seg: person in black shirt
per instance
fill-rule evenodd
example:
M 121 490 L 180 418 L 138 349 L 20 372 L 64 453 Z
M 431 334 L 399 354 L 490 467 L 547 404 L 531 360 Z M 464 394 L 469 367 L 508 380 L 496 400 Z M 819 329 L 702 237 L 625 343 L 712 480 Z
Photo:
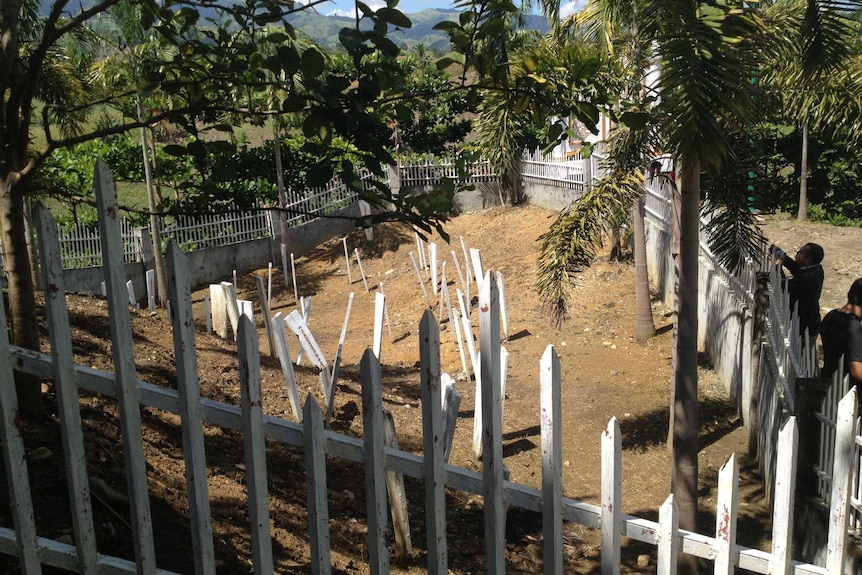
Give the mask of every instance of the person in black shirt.
M 843 355 L 844 373 L 851 375 L 851 381 L 858 385 L 862 382 L 862 318 L 862 277 L 853 282 L 848 293 L 848 301 L 843 307 L 830 311 L 823 319 L 820 329 L 823 347 L 824 361 L 822 377 L 830 378 L 838 368 L 839 362 Z
M 791 312 L 798 303 L 799 329 L 801 335 L 808 335 L 810 339 L 815 339 L 820 329 L 820 299 L 824 278 L 824 271 L 821 263 L 824 256 L 824 250 L 820 245 L 813 243 L 807 243 L 798 250 L 795 258 L 792 258 L 781 249 L 773 246 L 776 262 L 780 262 L 792 275 L 788 282 Z

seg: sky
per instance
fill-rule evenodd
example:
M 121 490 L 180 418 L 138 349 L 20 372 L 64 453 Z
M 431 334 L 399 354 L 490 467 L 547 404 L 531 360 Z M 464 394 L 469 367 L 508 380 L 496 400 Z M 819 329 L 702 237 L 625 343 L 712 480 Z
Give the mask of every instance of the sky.
M 452 0 L 401 0 L 396 8 L 407 14 L 419 12 L 427 8 L 434 8 L 453 9 Z M 319 12 L 327 15 L 334 14 L 346 16 L 352 15 L 354 8 L 354 0 L 332 0 L 318 6 Z M 587 0 L 567 0 L 561 4 L 561 17 L 566 17 L 583 8 Z M 383 7 L 385 3 L 378 0 L 364 0 L 366 4 L 373 8 Z

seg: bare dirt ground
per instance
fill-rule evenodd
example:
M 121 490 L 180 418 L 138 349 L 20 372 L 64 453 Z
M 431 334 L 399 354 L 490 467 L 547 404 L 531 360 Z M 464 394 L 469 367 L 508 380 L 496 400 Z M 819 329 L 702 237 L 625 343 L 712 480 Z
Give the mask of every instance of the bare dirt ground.
M 538 488 L 541 478 L 539 423 L 539 361 L 549 343 L 560 355 L 563 377 L 564 495 L 597 505 L 600 493 L 600 435 L 612 416 L 619 420 L 623 437 L 623 512 L 655 520 L 657 510 L 670 491 L 670 458 L 666 447 L 671 353 L 671 314 L 662 304 L 653 306 L 658 335 L 642 345 L 633 340 L 633 267 L 601 258 L 580 279 L 572 317 L 560 331 L 550 324 L 535 293 L 533 272 L 541 234 L 546 231 L 555 214 L 528 206 L 458 216 L 445 227 L 454 241 L 449 245 L 436 236 L 440 260 L 448 259 L 447 278 L 452 295 L 460 285 L 450 251 L 462 258 L 459 237 L 471 248 L 480 248 L 485 269 L 503 272 L 509 324 L 509 364 L 504 417 L 504 457 L 513 481 Z M 354 259 L 349 282 L 341 241 L 335 241 L 296 261 L 299 296 L 313 297 L 309 327 L 331 363 L 334 357 L 350 291 L 355 293 L 334 409 L 332 429 L 346 435 L 361 436 L 361 406 L 358 363 L 372 343 L 374 296 L 383 283 L 392 331 L 384 330 L 382 354 L 385 405 L 394 415 L 401 449 L 421 452 L 418 352 L 418 322 L 427 305 L 408 253 L 417 251 L 412 231 L 387 224 L 376 229 L 371 242 L 358 230 L 348 237 L 350 249 L 359 248 L 368 285 L 367 292 Z M 769 545 L 770 515 L 747 448 L 747 433 L 714 374 L 704 365 L 700 379 L 700 532 L 713 533 L 717 470 L 736 452 L 741 469 L 740 545 L 765 548 Z M 175 415 L 148 408 L 143 410 L 150 489 L 159 567 L 186 573 L 193 572 L 180 434 Z M 207 458 L 219 573 L 245 573 L 251 569 L 241 435 L 207 426 Z M 93 504 L 101 551 L 133 558 L 126 507 L 106 497 L 126 486 L 115 400 L 86 395 L 81 399 L 90 474 L 110 490 Z M 302 452 L 271 443 L 267 448 L 274 556 L 278 573 L 310 573 Z M 53 387 L 46 381 L 45 405 L 50 417 L 25 427 L 40 535 L 71 538 Z M 330 458 L 328 469 L 331 540 L 335 573 L 367 573 L 362 469 L 355 465 Z M 827 250 L 824 306 L 835 306 L 852 278 L 862 274 L 856 256 L 862 231 L 792 223 L 770 218 L 765 228 L 769 237 L 793 254 L 794 242 L 820 241 Z M 239 405 L 239 380 L 235 344 L 205 332 L 202 291 L 193 294 L 198 326 L 196 340 L 202 395 Z M 483 573 L 482 497 L 451 491 L 448 496 L 450 570 L 454 573 Z M 160 385 L 175 387 L 171 331 L 164 312 L 131 311 L 138 378 Z M 82 293 L 68 296 L 77 361 L 113 372 L 105 301 Z M 450 462 L 469 469 L 481 469 L 471 450 L 474 383 L 463 378 L 460 358 L 446 319 L 441 323 L 442 362 L 463 397 Z M 541 567 L 541 516 L 510 509 L 507 527 L 507 562 L 511 573 L 534 573 Z M 598 534 L 577 524 L 566 524 L 566 573 L 599 573 Z M 407 479 L 414 553 L 407 558 L 392 557 L 393 573 L 424 573 L 423 489 L 420 482 Z M 266 414 L 293 419 L 278 360 L 270 356 L 258 309 Z M 626 540 L 624 547 L 625 572 L 654 573 L 655 548 Z M 296 310 L 294 291 L 276 272 L 271 313 Z M 322 402 L 319 379 L 305 361 L 296 371 L 302 396 L 313 394 Z M 239 276 L 239 296 L 257 301 L 254 277 Z M 5 485 L 0 491 L 0 525 L 10 525 Z M 0 573 L 16 572 L 15 561 L 0 556 Z M 637 556 L 650 555 L 649 564 L 637 566 Z

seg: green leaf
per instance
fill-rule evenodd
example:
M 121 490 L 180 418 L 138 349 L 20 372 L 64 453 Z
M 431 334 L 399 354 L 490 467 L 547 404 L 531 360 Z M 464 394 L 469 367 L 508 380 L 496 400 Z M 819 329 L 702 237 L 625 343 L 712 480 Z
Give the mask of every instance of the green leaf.
M 392 8 L 380 8 L 377 12 L 377 17 L 395 26 L 402 28 L 411 28 L 412 24 L 411 20 L 399 10 Z
M 365 39 L 365 35 L 360 31 L 353 28 L 342 28 L 339 33 L 339 40 L 344 47 L 349 51 L 352 51 L 364 43 Z
M 302 55 L 300 67 L 304 77 L 316 77 L 323 73 L 325 65 L 325 60 L 321 52 L 313 48 L 305 50 Z
M 649 124 L 652 116 L 646 112 L 639 112 L 625 111 L 620 116 L 620 121 L 631 129 L 645 129 Z

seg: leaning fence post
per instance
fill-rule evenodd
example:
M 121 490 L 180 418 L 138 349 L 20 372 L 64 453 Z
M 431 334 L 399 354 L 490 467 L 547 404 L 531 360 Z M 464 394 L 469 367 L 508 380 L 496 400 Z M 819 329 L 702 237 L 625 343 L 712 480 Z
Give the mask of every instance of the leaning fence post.
M 847 553 L 847 519 L 851 495 L 851 484 L 856 443 L 855 427 L 858 407 L 857 400 L 857 387 L 853 386 L 839 403 L 836 431 L 835 453 L 832 476 L 829 529 L 827 546 L 826 569 L 828 573 L 842 573 Z
M 186 470 L 186 481 L 192 530 L 192 549 L 197 573 L 215 573 L 215 564 L 207 476 L 200 390 L 189 277 L 185 256 L 175 241 L 171 240 L 167 248 L 168 288 L 170 301 L 174 303 L 173 320 L 173 337 L 184 455 Z
M 433 575 L 444 575 L 448 573 L 448 565 L 446 529 L 444 446 L 443 413 L 440 398 L 441 372 L 439 352 L 439 329 L 435 321 L 431 310 L 425 310 L 420 323 L 420 366 L 424 456 L 425 504 L 425 516 L 428 574 Z
M 621 532 L 622 528 L 621 493 L 621 441 L 619 425 L 616 417 L 612 417 L 601 437 L 601 455 L 602 459 L 601 474 L 602 479 L 601 502 L 601 565 L 603 574 L 619 573 L 621 561 Z
M 776 466 L 773 508 L 772 556 L 774 561 L 773 570 L 773 575 L 790 575 L 792 566 L 791 555 L 792 548 L 797 458 L 796 456 L 799 439 L 799 433 L 796 423 L 796 417 L 790 417 L 779 430 L 778 451 L 776 459 Z
M 82 571 L 97 573 L 98 557 L 86 462 L 78 392 L 78 378 L 74 369 L 73 347 L 61 263 L 61 252 L 56 222 L 47 209 L 39 203 L 34 209 L 35 225 L 44 283 L 45 310 L 51 336 L 51 351 L 55 391 L 60 412 L 64 453 L 67 467 L 66 471 L 76 546 Z M 10 437 L 13 448 L 19 438 L 3 427 L 4 437 Z M 8 450 L 4 454 L 5 461 L 15 461 Z M 28 572 L 29 562 L 22 561 L 23 572 Z M 0 314 L 0 326 L 6 326 L 5 320 Z M 0 390 L 0 396 L 5 396 L 8 390 Z M 21 499 L 13 495 L 13 501 L 17 503 Z M 24 525 L 23 532 L 28 532 L 29 525 Z M 2 361 L 6 365 L 13 365 L 8 361 Z M 26 474 L 26 466 L 20 466 Z M 15 397 L 14 388 L 10 397 Z M 3 336 L 7 333 L 4 327 Z
M 369 569 L 372 575 L 388 575 L 389 571 L 388 544 L 386 535 L 387 529 L 387 506 L 385 474 L 385 457 L 382 394 L 382 382 L 379 362 L 371 349 L 367 349 L 362 358 L 360 367 L 362 395 L 363 425 L 363 439 L 365 459 L 366 504 L 368 528 Z
M 156 564 L 147 481 L 147 473 L 141 426 L 140 397 L 135 370 L 134 353 L 127 291 L 125 287 L 122 240 L 119 228 L 119 213 L 113 176 L 103 160 L 97 160 L 94 180 L 99 216 L 99 227 L 102 245 L 103 265 L 106 283 L 111 339 L 113 343 L 115 374 L 115 386 L 119 407 L 128 488 L 130 492 L 130 509 L 135 551 L 135 559 L 145 573 L 155 573 Z
M 678 535 L 679 525 L 678 509 L 672 493 L 667 498 L 660 508 L 659 515 L 659 529 L 657 545 L 657 562 L 656 575 L 677 575 L 677 570 L 679 547 L 679 540 Z
M 328 575 L 331 571 L 331 556 L 327 494 L 327 484 L 325 442 L 322 411 L 319 405 L 310 393 L 303 408 L 303 436 L 305 451 L 308 517 L 311 552 L 311 570 L 314 575 Z
M 241 392 L 241 403 L 244 443 L 244 456 L 247 490 L 248 488 L 248 509 L 251 532 L 252 558 L 255 573 L 273 573 L 273 567 L 267 475 L 261 384 L 260 360 L 258 350 L 257 331 L 251 321 L 244 315 L 239 317 L 238 344 Z
M 406 492 L 404 485 L 403 475 L 397 472 L 389 470 L 386 473 L 386 481 L 391 514 L 397 547 L 400 555 L 405 558 L 409 557 L 412 552 L 412 542 L 410 534 Z M 390 411 L 384 408 L 384 439 L 386 447 L 397 449 L 398 445 L 394 419 Z
M 718 484 L 718 494 L 716 508 L 716 554 L 714 566 L 714 573 L 732 575 L 735 570 L 736 531 L 738 510 L 738 467 L 735 454 L 732 454 L 719 471 Z
M 486 573 L 493 575 L 503 575 L 505 571 L 505 540 L 506 506 L 504 490 L 504 471 L 502 441 L 502 405 L 500 375 L 500 327 L 498 294 L 495 277 L 489 273 L 481 280 L 480 304 L 480 345 L 483 440 L 482 456 L 484 487 L 483 491 L 486 549 Z
M 560 362 L 553 345 L 548 345 L 540 363 L 541 404 L 542 495 L 543 519 L 543 570 L 546 575 L 563 575 L 563 512 L 562 493 L 563 489 L 562 472 L 562 419 Z

